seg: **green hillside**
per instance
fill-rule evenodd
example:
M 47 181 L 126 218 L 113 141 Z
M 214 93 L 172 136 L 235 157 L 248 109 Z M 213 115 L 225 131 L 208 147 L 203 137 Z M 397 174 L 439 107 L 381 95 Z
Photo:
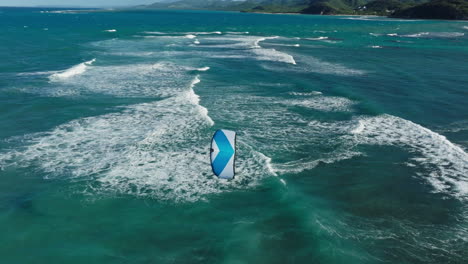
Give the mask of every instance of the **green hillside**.
M 392 15 L 393 17 L 410 18 L 433 19 L 453 19 L 464 20 L 468 19 L 468 0 L 436 0 L 430 2 L 403 9 L 397 11 Z
M 425 0 L 378 0 L 371 1 L 367 0 L 248 0 L 244 1 L 226 0 L 180 0 L 173 2 L 157 3 L 150 5 L 144 6 L 145 8 L 168 9 L 198 9 L 237 11 L 248 12 L 282 13 L 325 14 L 378 15 L 393 17 L 410 18 L 440 19 L 468 19 L 468 0 L 435 0 L 428 2 Z

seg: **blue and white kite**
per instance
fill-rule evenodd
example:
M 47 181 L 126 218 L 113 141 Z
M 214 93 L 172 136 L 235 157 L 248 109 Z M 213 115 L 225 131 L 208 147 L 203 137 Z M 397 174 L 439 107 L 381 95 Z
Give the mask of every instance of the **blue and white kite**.
M 235 172 L 235 157 L 236 151 L 235 147 L 236 139 L 236 134 L 234 131 L 224 130 L 218 130 L 214 133 L 211 144 L 211 152 L 210 156 L 212 169 L 215 175 L 223 179 L 230 179 L 234 178 Z

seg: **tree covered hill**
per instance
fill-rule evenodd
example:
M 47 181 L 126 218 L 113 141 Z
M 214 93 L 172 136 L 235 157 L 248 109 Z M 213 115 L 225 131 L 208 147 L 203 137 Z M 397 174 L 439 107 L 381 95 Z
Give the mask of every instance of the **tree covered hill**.
M 361 0 L 165 0 L 164 2 L 160 2 L 145 6 L 143 8 L 164 9 L 197 9 L 220 10 L 251 12 L 280 13 L 328 14 L 378 15 L 406 18 L 445 19 L 468 19 L 468 0 Z
M 447 19 L 468 20 L 468 0 L 436 0 L 430 2 L 415 6 L 404 9 L 400 9 L 392 14 L 393 17 L 410 18 L 433 19 Z

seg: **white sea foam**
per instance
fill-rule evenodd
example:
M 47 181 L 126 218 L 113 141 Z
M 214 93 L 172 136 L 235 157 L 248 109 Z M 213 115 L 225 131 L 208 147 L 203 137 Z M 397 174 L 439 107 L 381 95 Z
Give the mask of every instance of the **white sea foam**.
M 374 45 L 368 47 L 371 47 L 369 48 L 379 49 L 384 48 L 382 46 Z
M 340 64 L 327 62 L 311 57 L 307 57 L 309 58 L 305 58 L 308 65 L 309 66 L 305 68 L 309 71 L 326 74 L 332 74 L 346 76 L 362 75 L 366 73 L 365 71 L 346 67 Z
M 190 102 L 194 105 L 196 105 L 198 111 L 201 116 L 212 126 L 214 125 L 214 121 L 212 120 L 208 114 L 208 109 L 200 105 L 200 99 L 198 95 L 195 92 L 193 88 L 199 83 L 201 82 L 199 76 L 196 76 L 192 81 L 190 85 L 190 89 L 189 90 L 185 95 L 189 102 Z
M 199 78 L 199 76 L 196 76 L 192 81 L 190 85 L 191 90 L 192 89 L 194 88 L 196 84 L 200 83 L 201 81 Z
M 272 165 L 272 159 L 269 157 L 260 152 L 258 152 L 257 150 L 256 155 L 260 156 L 260 161 L 261 159 L 264 163 L 264 167 L 268 170 L 269 174 L 273 175 L 274 176 L 278 176 L 275 171 L 275 170 Z
M 195 41 L 194 39 L 194 44 L 199 45 L 200 43 L 200 41 L 196 39 Z
M 405 147 L 417 156 L 412 161 L 425 169 L 424 173 L 418 174 L 428 180 L 437 192 L 444 192 L 460 198 L 468 198 L 468 154 L 460 147 L 452 143 L 443 136 L 410 121 L 389 115 L 384 115 L 375 117 L 360 118 L 358 127 L 350 132 L 354 133 L 353 140 L 360 144 L 383 145 L 392 145 Z
M 318 96 L 313 97 L 308 97 L 301 100 L 297 100 L 285 101 L 286 104 L 319 110 L 319 111 L 334 112 L 338 111 L 341 112 L 347 112 L 352 110 L 352 106 L 356 103 L 344 97 L 319 96 Z
M 244 32 L 239 32 L 230 31 L 226 32 L 227 34 L 240 35 L 245 34 L 249 34 L 249 32 L 248 31 Z
M 359 120 L 358 124 L 359 125 L 350 131 L 353 134 L 358 134 L 362 133 L 363 129 L 364 131 L 365 126 L 363 121 L 361 120 Z
M 300 44 L 289 44 L 273 43 L 268 44 L 271 46 L 272 45 L 276 46 L 291 47 L 300 47 Z
M 369 18 L 372 18 L 372 16 L 351 16 L 349 17 L 343 17 L 339 19 L 357 20 L 372 20 Z
M 156 35 L 164 35 L 168 34 L 164 32 L 152 31 L 146 31 L 142 32 L 143 34 Z
M 303 38 L 306 40 L 319 41 L 329 43 L 338 43 L 338 41 L 337 41 L 325 36 L 319 36 L 321 37 L 311 38 Z
M 215 31 L 211 32 L 188 32 L 188 34 L 201 35 L 210 35 L 214 34 L 216 35 L 220 35 L 223 33 L 220 31 Z
M 343 17 L 339 19 L 357 20 L 370 21 L 391 22 L 416 22 L 421 20 L 400 19 L 390 18 L 384 18 L 380 16 L 368 15 L 364 16 Z
M 293 56 L 290 55 L 282 52 L 280 52 L 274 49 L 266 49 L 263 48 L 259 49 L 252 49 L 252 52 L 256 55 L 259 60 L 274 61 L 282 62 L 291 64 L 295 65 L 296 63 Z
M 262 65 L 262 67 L 268 70 L 279 71 L 290 71 L 303 72 L 307 73 L 311 72 L 323 74 L 329 74 L 343 76 L 353 76 L 362 75 L 366 73 L 365 71 L 356 69 L 349 68 L 343 65 L 335 63 L 326 62 L 310 56 L 302 56 L 298 57 L 302 67 L 298 68 L 292 68 L 286 69 L 277 67 L 273 65 Z
M 463 26 L 463 30 L 464 29 L 468 30 L 468 26 Z
M 288 94 L 296 96 L 307 96 L 318 95 L 322 95 L 322 92 L 318 91 L 313 91 L 311 92 L 289 92 Z
M 117 31 L 116 29 L 110 29 L 108 30 L 104 30 L 104 32 L 112 32 L 110 33 L 114 32 L 118 32 Z
M 329 38 L 325 36 L 319 36 L 321 37 L 311 38 L 305 38 L 303 39 L 312 40 L 326 40 Z
M 211 58 L 220 59 L 246 59 L 251 58 L 245 55 L 232 55 L 226 54 L 228 55 L 212 55 L 208 56 Z
M 205 32 L 168 32 L 150 31 L 145 31 L 140 33 L 151 35 L 183 35 L 187 36 L 191 35 L 195 36 L 200 35 L 221 35 L 222 33 L 221 31 Z
M 201 67 L 203 68 L 198 68 L 197 71 L 206 71 L 210 70 L 210 67 Z
M 318 166 L 321 164 L 330 164 L 354 158 L 363 154 L 356 151 L 350 151 L 346 149 L 339 149 L 339 150 L 328 154 L 326 158 L 314 159 L 311 160 L 307 159 L 302 159 L 284 163 L 279 164 L 275 164 L 275 172 L 280 173 L 299 173 L 316 168 Z
M 416 38 L 452 38 L 461 37 L 465 35 L 464 33 L 458 32 L 421 32 L 413 34 L 397 35 L 401 37 Z
M 53 79 L 61 82 L 62 85 L 51 87 L 51 94 L 57 96 L 72 94 L 103 94 L 122 97 L 165 97 L 177 95 L 190 82 L 192 77 L 187 72 L 191 70 L 196 70 L 196 68 L 189 68 L 171 63 L 160 62 L 153 64 L 140 64 L 112 66 L 95 66 L 91 69 L 83 73 L 72 78 L 67 78 Z
M 61 80 L 62 79 L 66 79 L 84 73 L 88 67 L 89 66 L 93 64 L 96 60 L 97 59 L 92 59 L 92 60 L 78 64 L 64 71 L 57 73 L 53 74 L 49 77 L 51 81 Z
M 50 11 L 40 11 L 40 13 L 44 13 L 61 14 L 69 14 L 84 13 L 86 11 L 90 11 L 88 10 L 54 10 Z
M 260 43 L 261 42 L 262 42 L 266 40 L 272 39 L 276 39 L 280 37 L 278 36 L 275 36 L 271 37 L 265 37 L 257 38 L 253 43 L 253 48 L 261 48 Z
M 260 42 L 271 38 L 272 39 L 277 37 L 267 37 L 249 36 L 234 35 L 230 36 L 210 36 L 204 38 L 204 42 L 211 43 L 205 47 L 214 48 L 218 48 L 239 49 L 244 49 L 261 48 L 259 45 Z
M 147 57 L 151 56 L 155 54 L 155 52 L 106 52 L 105 54 L 116 56 L 123 56 L 140 57 Z

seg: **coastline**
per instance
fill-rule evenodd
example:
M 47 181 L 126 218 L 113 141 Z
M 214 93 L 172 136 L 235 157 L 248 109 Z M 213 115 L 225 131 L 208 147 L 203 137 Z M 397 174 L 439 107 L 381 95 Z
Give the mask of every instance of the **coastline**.
M 51 9 L 55 11 L 49 13 L 70 13 L 93 12 L 116 12 L 132 10 L 139 10 L 143 11 L 156 10 L 162 10 L 169 11 L 167 10 L 180 11 L 201 11 L 224 12 L 244 13 L 257 14 L 286 15 L 304 15 L 321 16 L 354 17 L 362 17 L 394 19 L 413 20 L 422 20 L 449 21 L 454 21 L 467 22 L 468 19 L 454 19 L 432 18 L 399 17 L 391 16 L 368 14 L 313 14 L 309 13 L 289 12 L 259 12 L 247 11 L 231 10 L 209 9 L 182 9 L 160 8 L 144 8 L 140 7 L 126 8 L 86 8 L 72 7 L 68 8 L 58 7 L 28 7 L 0 6 L 0 8 L 23 8 L 46 9 Z
M 319 14 L 315 14 L 299 13 L 289 12 L 291 13 L 283 12 L 255 12 L 241 11 L 237 11 L 243 13 L 263 14 L 285 15 L 303 15 L 322 16 L 347 16 L 364 17 L 362 16 L 369 17 L 378 17 L 391 18 L 393 17 L 374 15 L 369 15 L 361 14 L 363 15 L 355 14 L 322 14 L 324 15 Z M 217 10 L 212 10 L 215 11 Z

